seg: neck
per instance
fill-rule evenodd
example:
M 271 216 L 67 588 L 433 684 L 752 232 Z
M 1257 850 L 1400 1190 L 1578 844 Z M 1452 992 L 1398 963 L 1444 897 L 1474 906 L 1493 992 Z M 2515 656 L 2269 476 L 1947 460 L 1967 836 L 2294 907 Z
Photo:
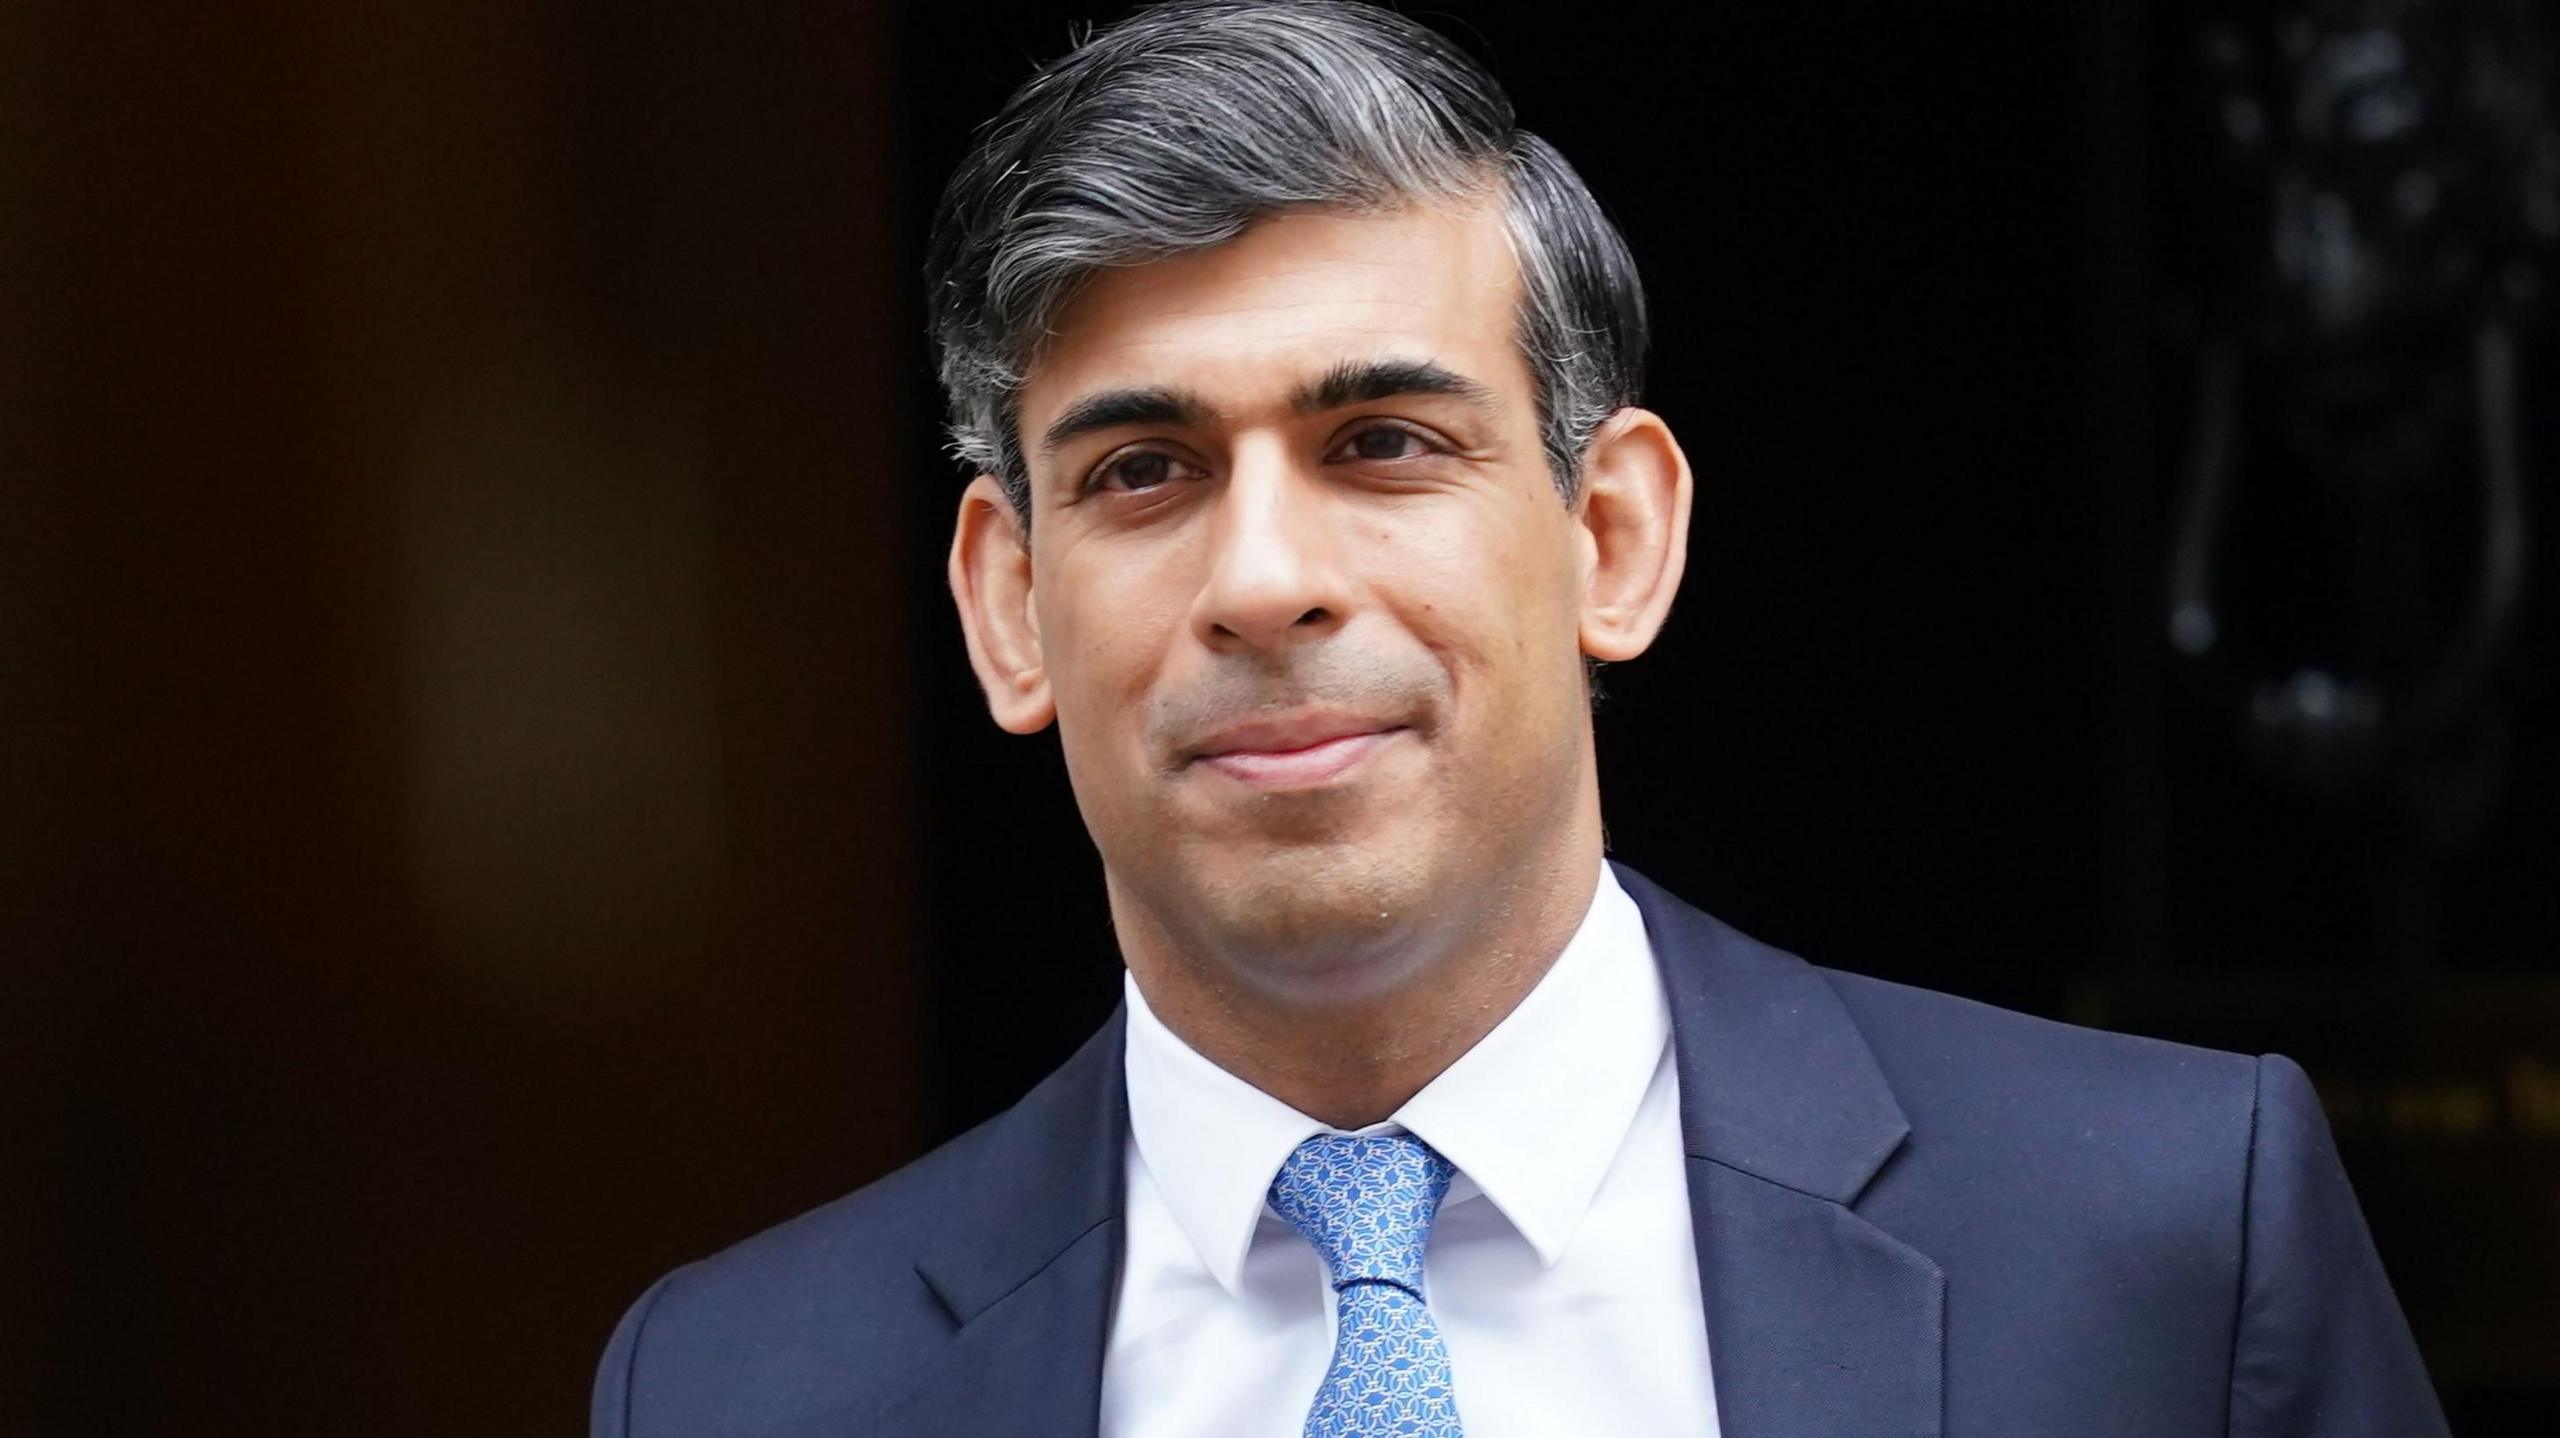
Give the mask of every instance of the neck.
M 1437 902 L 1400 935 L 1393 986 L 1349 998 L 1316 998 L 1255 982 L 1244 964 L 1219 962 L 1202 947 L 1168 942 L 1168 932 L 1113 883 L 1111 899 L 1124 956 L 1152 1012 L 1193 1049 L 1255 1087 L 1336 1129 L 1356 1129 L 1385 1120 L 1507 1017 L 1546 974 L 1587 915 L 1602 859 L 1595 801 L 1585 842 L 1566 842 L 1509 875 L 1467 883 L 1455 902 Z

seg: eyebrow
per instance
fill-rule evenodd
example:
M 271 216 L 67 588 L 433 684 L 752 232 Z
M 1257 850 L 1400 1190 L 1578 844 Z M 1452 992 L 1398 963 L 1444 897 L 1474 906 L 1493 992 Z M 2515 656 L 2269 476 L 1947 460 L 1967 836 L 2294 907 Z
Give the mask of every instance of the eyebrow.
M 1042 449 L 1052 453 L 1074 439 L 1091 432 L 1130 425 L 1165 424 L 1196 427 L 1209 416 L 1209 409 L 1198 397 L 1187 392 L 1163 388 L 1128 388 L 1097 392 L 1074 401 L 1043 433 Z
M 1295 389 L 1289 398 L 1292 411 L 1304 415 L 1406 395 L 1439 395 L 1457 398 L 1477 408 L 1499 415 L 1501 398 L 1488 386 L 1430 361 L 1388 360 L 1343 360 L 1320 377 Z M 1162 387 L 1135 387 L 1102 391 L 1079 398 L 1042 432 L 1042 450 L 1051 454 L 1082 435 L 1132 425 L 1198 426 L 1207 422 L 1215 411 L 1192 392 Z
M 1300 387 L 1290 396 L 1293 410 L 1302 415 L 1408 395 L 1435 395 L 1452 397 L 1497 415 L 1502 407 L 1498 394 L 1484 384 L 1429 361 L 1389 360 L 1344 361 L 1335 365 L 1316 381 Z

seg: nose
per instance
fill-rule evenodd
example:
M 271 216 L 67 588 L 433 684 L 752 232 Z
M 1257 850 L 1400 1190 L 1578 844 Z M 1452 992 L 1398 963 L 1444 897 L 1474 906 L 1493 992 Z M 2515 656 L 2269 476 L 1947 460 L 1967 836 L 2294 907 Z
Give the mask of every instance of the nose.
M 1212 521 L 1207 571 L 1194 605 L 1194 630 L 1210 648 L 1228 652 L 1273 651 L 1333 633 L 1344 622 L 1349 595 L 1336 526 L 1317 481 L 1277 454 L 1242 455 L 1218 497 Z

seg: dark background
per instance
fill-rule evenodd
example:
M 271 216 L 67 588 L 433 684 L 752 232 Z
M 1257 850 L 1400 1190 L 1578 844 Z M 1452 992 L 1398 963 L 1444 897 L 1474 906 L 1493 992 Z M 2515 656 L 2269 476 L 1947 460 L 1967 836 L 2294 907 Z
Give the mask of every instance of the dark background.
M 11 962 L 0 973 L 0 1431 L 38 1435 L 573 1432 L 610 1323 L 655 1273 L 869 1180 L 1000 1107 L 1075 1046 L 1118 993 L 1096 866 L 1049 739 L 1008 740 L 984 720 L 939 580 L 958 476 L 940 456 L 916 276 L 926 207 L 975 126 L 1086 11 L 1057 6 L 390 3 L 118 11 L 36 3 L 0 20 L 0 880 Z M 2250 765 L 2214 698 L 2186 686 L 2160 638 L 2160 573 L 2185 374 L 2170 315 L 2180 252 L 2167 215 L 2187 17 L 2157 5 L 1731 6 L 1681 24 L 1638 9 L 1421 7 L 1479 48 L 1618 218 L 1649 278 L 1658 338 L 1650 400 L 1682 434 L 1700 480 L 1686 595 L 1654 655 L 1607 671 L 1599 743 L 1613 851 L 1706 908 L 1822 962 L 2114 1027 L 2301 1057 L 2321 1080 L 2387 1260 L 2463 1433 L 2520 1434 L 2560 1396 L 2560 754 L 2551 677 L 2554 484 L 2537 468 L 2536 598 L 2496 697 L 2514 741 L 2487 821 L 2422 862 L 2386 813 L 2314 804 Z M 2309 539 L 2253 560 L 2279 577 L 2321 565 Z

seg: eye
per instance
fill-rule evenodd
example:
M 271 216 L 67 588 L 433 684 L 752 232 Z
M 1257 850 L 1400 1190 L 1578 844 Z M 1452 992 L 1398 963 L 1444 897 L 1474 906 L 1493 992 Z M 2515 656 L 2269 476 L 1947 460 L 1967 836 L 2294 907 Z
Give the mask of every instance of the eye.
M 1118 489 L 1123 492 L 1143 492 L 1189 476 L 1196 469 L 1172 455 L 1156 450 L 1135 450 L 1111 457 L 1093 471 L 1086 484 L 1089 491 Z
M 1332 457 L 1341 459 L 1375 461 L 1392 461 L 1416 458 L 1431 452 L 1431 446 L 1419 433 L 1399 425 L 1373 424 L 1355 431 L 1337 448 Z

